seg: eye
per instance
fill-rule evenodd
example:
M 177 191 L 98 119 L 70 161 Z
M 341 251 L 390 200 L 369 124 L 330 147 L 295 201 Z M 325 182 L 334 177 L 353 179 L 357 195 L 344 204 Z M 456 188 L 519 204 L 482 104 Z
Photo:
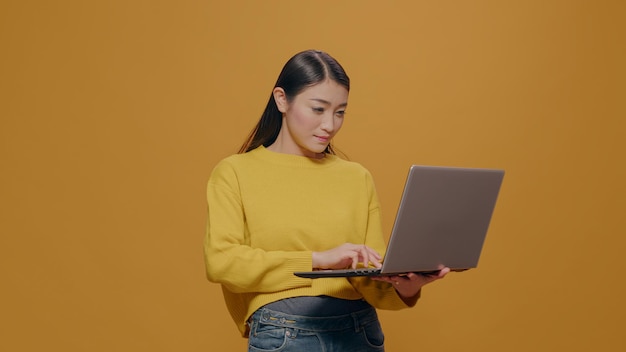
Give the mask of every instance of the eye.
M 316 113 L 320 114 L 324 113 L 325 109 L 322 107 L 313 107 L 312 110 Z
M 338 112 L 337 110 L 335 114 L 339 117 L 344 117 L 346 112 L 344 111 L 346 110 L 339 110 Z

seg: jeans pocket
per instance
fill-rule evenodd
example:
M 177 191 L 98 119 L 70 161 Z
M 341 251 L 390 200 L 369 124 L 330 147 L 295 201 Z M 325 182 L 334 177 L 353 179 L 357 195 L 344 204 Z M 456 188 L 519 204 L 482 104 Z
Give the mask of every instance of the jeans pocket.
M 259 322 L 255 322 L 253 325 L 252 330 L 250 334 L 248 343 L 249 347 L 249 351 L 278 351 L 285 346 L 287 337 L 285 328 Z
M 363 335 L 365 339 L 368 344 L 374 347 L 378 347 L 382 348 L 384 345 L 384 336 L 381 325 L 378 320 L 377 320 L 362 326 Z

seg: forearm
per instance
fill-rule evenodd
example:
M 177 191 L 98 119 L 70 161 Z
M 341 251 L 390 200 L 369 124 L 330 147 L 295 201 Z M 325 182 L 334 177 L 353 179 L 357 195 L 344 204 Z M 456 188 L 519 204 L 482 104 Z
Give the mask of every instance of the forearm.
M 207 278 L 211 281 L 225 285 L 229 290 L 236 293 L 249 292 L 270 292 L 309 285 L 311 281 L 293 276 L 293 271 L 305 271 L 311 269 L 311 253 L 306 251 L 290 252 L 279 251 L 269 252 L 244 246 L 235 246 L 227 250 L 216 250 L 212 248 L 205 248 L 205 259 Z

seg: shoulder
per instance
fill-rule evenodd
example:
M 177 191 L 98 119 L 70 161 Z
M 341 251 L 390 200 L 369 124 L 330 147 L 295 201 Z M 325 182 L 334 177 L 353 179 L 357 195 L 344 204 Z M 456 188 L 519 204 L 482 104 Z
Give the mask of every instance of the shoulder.
M 213 168 L 210 175 L 209 180 L 209 184 L 214 183 L 229 183 L 237 179 L 237 175 L 242 168 L 245 164 L 247 158 L 245 154 L 235 154 L 224 158 L 217 163 Z
M 328 168 L 328 172 L 334 174 L 333 178 L 345 186 L 347 181 L 352 187 L 356 187 L 360 188 L 363 187 L 372 190 L 376 187 L 372 173 L 365 166 L 358 162 L 346 160 L 335 156 L 332 157 L 336 160 L 333 160 L 332 167 Z
M 234 154 L 226 157 L 221 160 L 214 166 L 213 173 L 218 172 L 222 172 L 230 170 L 233 171 L 242 168 L 247 168 L 254 164 L 255 160 L 258 160 L 258 153 L 253 150 L 249 152 L 243 153 Z
M 344 172 L 369 178 L 373 177 L 368 169 L 358 162 L 346 160 L 335 156 L 336 160 L 335 163 L 337 168 Z

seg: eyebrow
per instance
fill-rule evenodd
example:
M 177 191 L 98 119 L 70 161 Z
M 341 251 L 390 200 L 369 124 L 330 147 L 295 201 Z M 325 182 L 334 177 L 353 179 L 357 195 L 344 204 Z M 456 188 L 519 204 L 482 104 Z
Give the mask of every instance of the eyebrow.
M 331 103 L 330 102 L 323 99 L 315 98 L 311 98 L 310 100 L 325 104 L 326 105 L 331 105 Z M 345 103 L 339 104 L 339 107 L 345 107 L 349 104 L 347 102 L 343 102 Z

